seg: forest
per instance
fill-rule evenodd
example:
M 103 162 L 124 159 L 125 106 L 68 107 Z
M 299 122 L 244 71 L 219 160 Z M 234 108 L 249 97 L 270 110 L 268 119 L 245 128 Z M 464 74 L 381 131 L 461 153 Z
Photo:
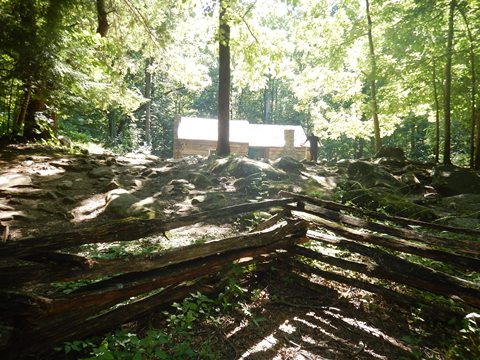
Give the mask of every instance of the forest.
M 480 0 L 0 0 L 0 353 L 3 359 L 213 359 L 388 359 L 475 360 L 480 358 L 480 69 Z M 193 132 L 217 133 L 189 150 L 178 135 L 182 124 Z M 233 140 L 242 131 L 257 138 L 268 138 L 280 128 L 281 145 L 261 145 Z M 319 138 L 319 162 L 311 145 L 308 160 L 302 137 Z
M 165 157 L 171 156 L 174 114 L 249 120 L 254 123 L 302 125 L 306 132 L 314 131 L 322 140 L 319 157 L 334 160 L 372 155 L 383 145 L 402 147 L 411 159 L 479 168 L 480 164 L 480 118 L 478 94 L 480 4 L 479 0 L 264 0 L 201 0 L 107 0 L 85 1 L 61 0 L 0 0 L 0 136 L 7 141 L 51 141 L 62 134 L 77 142 L 95 142 L 117 151 L 142 151 Z M 229 50 L 228 76 L 219 76 L 219 46 Z

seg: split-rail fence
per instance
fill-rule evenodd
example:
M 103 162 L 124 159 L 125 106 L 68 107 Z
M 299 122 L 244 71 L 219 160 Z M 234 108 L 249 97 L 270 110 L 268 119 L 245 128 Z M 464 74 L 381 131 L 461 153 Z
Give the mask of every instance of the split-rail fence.
M 279 199 L 236 205 L 167 220 L 158 219 L 121 221 L 85 230 L 29 238 L 0 244 L 0 318 L 3 328 L 0 332 L 0 351 L 6 360 L 46 352 L 65 341 L 83 338 L 106 331 L 198 291 L 209 294 L 221 291 L 227 279 L 226 274 L 233 264 L 240 266 L 256 264 L 257 271 L 270 271 L 272 263 L 280 261 L 286 266 L 274 268 L 306 280 L 317 277 L 342 283 L 376 293 L 395 301 L 415 301 L 413 292 L 401 294 L 389 285 L 395 284 L 456 299 L 467 307 L 480 308 L 480 285 L 454 275 L 449 269 L 469 274 L 480 273 L 480 231 L 451 227 L 377 213 L 337 203 L 286 192 L 282 192 Z M 137 240 L 201 222 L 222 221 L 260 210 L 274 210 L 275 215 L 257 226 L 253 231 L 235 236 L 142 255 L 131 255 L 116 259 L 97 259 L 74 255 L 71 250 L 85 244 L 106 243 Z M 51 285 L 88 279 L 88 284 L 66 294 Z M 352 260 L 339 257 L 324 249 L 343 250 L 356 255 Z M 454 240 L 442 234 L 457 233 Z

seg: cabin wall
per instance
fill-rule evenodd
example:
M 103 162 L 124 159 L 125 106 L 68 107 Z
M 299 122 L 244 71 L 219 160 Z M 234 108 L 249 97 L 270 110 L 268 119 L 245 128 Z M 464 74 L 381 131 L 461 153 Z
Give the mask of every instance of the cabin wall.
M 173 153 L 174 158 L 179 158 L 187 156 L 194 155 L 208 156 L 215 153 L 217 145 L 217 141 L 197 140 L 175 139 Z M 248 156 L 248 143 L 230 143 L 230 147 L 231 153 L 237 154 L 241 156 Z
M 299 161 L 307 158 L 308 148 L 304 147 L 296 147 L 287 151 L 287 153 L 284 147 L 250 147 L 250 154 L 255 154 L 255 157 L 269 159 L 274 160 L 287 155 Z

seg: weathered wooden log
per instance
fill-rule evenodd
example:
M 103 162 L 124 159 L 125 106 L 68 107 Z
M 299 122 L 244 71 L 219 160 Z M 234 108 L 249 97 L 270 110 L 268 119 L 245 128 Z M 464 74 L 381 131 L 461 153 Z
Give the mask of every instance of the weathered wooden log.
M 3 351 L 5 359 L 18 359 L 33 354 L 38 357 L 39 354 L 47 354 L 52 351 L 54 346 L 69 340 L 80 339 L 113 329 L 128 321 L 141 316 L 157 308 L 166 306 L 183 298 L 190 293 L 199 291 L 206 295 L 217 292 L 225 284 L 217 279 L 206 279 L 189 285 L 183 284 L 167 288 L 156 294 L 150 295 L 96 316 L 92 316 L 91 312 L 86 312 L 81 309 L 70 318 L 54 319 L 47 319 L 44 323 L 32 328 L 24 329 Z M 27 335 L 30 340 L 27 342 L 23 341 Z
M 343 239 L 338 239 L 338 245 L 353 252 L 356 252 L 373 260 L 376 264 L 364 264 L 331 257 L 299 246 L 292 248 L 293 253 L 300 255 L 346 269 L 360 272 L 369 276 L 395 281 L 395 282 L 423 290 L 449 297 L 456 298 L 473 307 L 480 308 L 480 287 L 476 284 L 418 264 L 416 264 L 385 252 L 379 249 L 376 249 L 359 244 L 355 242 Z M 322 239 L 324 234 L 317 234 L 315 238 Z
M 187 281 L 188 285 L 169 285 L 160 292 L 153 295 L 148 295 L 129 304 L 125 304 L 105 312 L 102 307 L 81 307 L 66 313 L 45 317 L 29 324 L 10 344 L 9 348 L 14 350 L 11 358 L 18 358 L 19 353 L 23 354 L 40 353 L 63 341 L 80 338 L 111 329 L 130 319 L 136 318 L 160 306 L 170 305 L 173 301 L 181 299 L 189 293 L 200 291 L 204 294 L 210 294 L 216 292 L 225 285 L 228 280 L 225 276 L 229 271 L 231 263 L 227 259 L 222 266 L 205 266 L 209 273 L 214 274 L 214 282 L 209 278 L 201 277 Z M 275 251 L 277 244 L 273 247 L 253 250 L 248 249 L 237 252 L 240 257 L 236 262 L 244 266 L 252 264 L 259 264 L 259 269 L 263 269 L 271 260 L 264 255 L 266 251 Z M 17 346 L 22 342 L 26 335 L 33 340 L 23 346 L 20 353 Z M 273 253 L 273 258 L 277 257 L 277 253 Z M 282 240 L 286 244 L 291 242 Z M 232 256 L 230 260 L 238 256 Z M 215 256 L 221 258 L 220 254 Z
M 458 252 L 473 255 L 480 255 L 480 241 L 461 240 L 457 239 L 453 240 L 432 235 L 428 233 L 423 233 L 417 232 L 407 229 L 384 225 L 344 214 L 317 206 L 313 207 L 309 205 L 303 208 L 296 206 L 287 205 L 287 209 L 292 210 L 297 210 L 323 218 L 335 222 L 339 222 L 353 227 L 366 229 L 384 234 L 391 235 L 399 238 L 412 240 L 439 247 L 446 247 L 450 249 L 454 249 Z
M 264 239 L 266 245 L 258 246 L 246 246 L 242 249 L 226 252 L 179 263 L 150 271 L 129 273 L 121 275 L 83 287 L 68 295 L 53 299 L 51 303 L 45 304 L 43 310 L 45 315 L 51 315 L 74 310 L 80 306 L 85 308 L 90 306 L 97 307 L 106 307 L 134 296 L 166 286 L 179 283 L 217 272 L 223 266 L 239 258 L 257 256 L 280 249 L 288 248 L 300 237 L 305 237 L 306 228 L 297 223 L 288 225 L 283 228 L 292 228 L 296 230 L 300 227 L 300 232 L 292 235 L 286 235 L 281 231 L 275 240 Z
M 294 276 L 297 281 L 303 281 L 305 286 L 315 289 L 311 280 L 297 273 L 307 274 L 307 276 L 316 275 L 327 280 L 333 281 L 368 291 L 368 292 L 379 295 L 386 299 L 392 300 L 403 305 L 417 305 L 418 299 L 412 296 L 389 289 L 380 285 L 377 285 L 351 277 L 347 277 L 337 273 L 320 269 L 314 266 L 308 265 L 294 258 L 289 258 L 287 266 L 292 270 L 288 273 L 284 272 L 284 276 Z
M 278 195 L 294 198 L 299 201 L 305 202 L 332 210 L 339 211 L 344 211 L 362 216 L 368 216 L 368 217 L 384 221 L 388 221 L 402 225 L 410 225 L 419 226 L 432 229 L 476 236 L 480 236 L 480 230 L 455 227 L 432 223 L 401 217 L 392 216 L 352 206 L 346 205 L 331 201 L 319 199 L 285 191 L 280 191 Z
M 283 210 L 272 216 L 266 220 L 257 225 L 252 232 L 261 231 L 266 229 L 274 225 L 285 217 L 286 213 L 287 212 Z
M 105 225 L 58 234 L 54 234 L 28 238 L 21 240 L 0 244 L 0 257 L 21 257 L 36 253 L 75 247 L 85 244 L 94 243 L 105 243 L 119 241 L 128 241 L 140 239 L 155 234 L 161 234 L 167 231 L 197 223 L 203 221 L 209 221 L 213 219 L 221 217 L 223 219 L 243 213 L 280 206 L 284 206 L 293 201 L 293 199 L 281 199 L 267 200 L 256 203 L 241 204 L 180 217 L 167 220 L 161 219 L 141 220 L 135 219 L 131 219 L 113 222 Z
M 82 258 L 74 257 L 76 261 L 70 266 L 39 267 L 36 272 L 22 272 L 22 276 L 12 284 L 17 288 L 28 281 L 43 282 L 48 283 L 62 281 L 71 281 L 83 279 L 96 279 L 114 274 L 133 272 L 143 272 L 161 268 L 167 266 L 226 252 L 244 248 L 263 246 L 283 238 L 287 235 L 295 233 L 299 235 L 306 235 L 306 223 L 300 224 L 298 220 L 289 224 L 285 221 L 264 230 L 200 244 L 194 244 L 169 250 L 159 253 L 131 256 L 113 260 L 100 259 L 93 261 Z M 88 263 L 88 268 L 75 266 L 79 261 L 82 265 Z M 2 283 L 3 269 L 0 268 L 0 284 Z M 5 274 L 10 274 L 15 269 L 7 268 Z M 5 280 L 11 283 L 11 278 Z
M 300 218 L 312 221 L 316 224 L 335 233 L 336 234 L 346 238 L 362 242 L 381 246 L 398 251 L 412 254 L 428 258 L 446 263 L 471 271 L 480 271 L 480 259 L 473 258 L 445 251 L 430 248 L 424 245 L 416 244 L 409 241 L 391 237 L 354 230 L 317 216 L 303 215 L 306 212 L 300 211 L 293 211 L 292 213 Z
M 383 286 L 374 284 L 354 278 L 344 276 L 334 272 L 323 270 L 311 265 L 308 265 L 296 259 L 289 259 L 288 265 L 291 270 L 289 273 L 285 273 L 285 276 L 289 276 L 293 278 L 296 283 L 300 283 L 314 291 L 324 294 L 325 291 L 324 286 L 311 281 L 311 275 L 315 275 L 325 279 L 361 289 L 381 296 L 390 303 L 397 304 L 406 307 L 418 307 L 418 304 L 424 304 L 423 311 L 429 313 L 431 317 L 438 317 L 438 321 L 443 321 L 446 325 L 453 317 L 462 317 L 465 315 L 464 311 L 445 305 L 440 302 L 434 302 L 428 301 L 428 304 L 425 303 L 426 300 L 416 296 L 398 292 Z M 300 275 L 305 274 L 306 276 Z

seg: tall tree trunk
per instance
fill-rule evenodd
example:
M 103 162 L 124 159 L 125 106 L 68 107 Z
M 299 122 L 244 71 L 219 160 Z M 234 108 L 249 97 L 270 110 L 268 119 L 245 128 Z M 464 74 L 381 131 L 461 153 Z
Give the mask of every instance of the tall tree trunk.
M 108 128 L 109 136 L 112 141 L 114 141 L 116 137 L 115 124 L 115 110 L 113 110 L 107 113 L 108 124 Z
M 9 96 L 7 104 L 7 129 L 6 133 L 8 134 L 12 134 L 10 132 L 10 125 L 12 128 L 12 132 L 14 127 L 13 125 L 11 126 L 12 105 L 12 101 L 14 97 L 13 95 L 14 93 L 14 80 L 12 77 L 11 82 Z
M 272 105 L 271 107 L 272 102 L 272 98 L 271 83 L 271 79 L 269 78 L 267 82 L 267 86 L 264 90 L 263 98 L 264 100 L 264 109 L 263 113 L 264 117 L 263 121 L 265 125 L 271 123 Z
M 371 65 L 370 81 L 371 95 L 371 103 L 372 113 L 374 125 L 375 147 L 375 151 L 379 151 L 381 147 L 381 138 L 379 122 L 378 115 L 378 107 L 376 95 L 376 79 L 377 71 L 375 51 L 374 47 L 372 31 L 372 23 L 370 11 L 370 5 L 369 0 L 366 0 L 366 11 L 368 27 L 368 33 L 369 49 Z
M 477 107 L 476 116 L 476 128 L 477 130 L 475 144 L 475 163 L 474 165 L 475 169 L 480 169 L 480 112 L 478 108 Z
M 432 75 L 433 93 L 434 97 L 435 115 L 435 120 L 436 118 L 435 125 L 435 163 L 439 163 L 440 143 L 440 107 L 438 97 L 437 79 L 436 68 L 436 62 L 434 58 L 432 63 L 433 69 Z
M 107 19 L 108 12 L 106 11 L 106 7 L 105 0 L 96 0 L 96 4 L 98 21 L 97 33 L 102 37 L 106 37 L 110 26 L 108 22 L 108 17 Z
M 219 76 L 218 99 L 218 131 L 217 154 L 219 156 L 227 156 L 230 154 L 229 135 L 230 107 L 230 39 L 230 28 L 226 14 L 227 6 L 227 2 L 224 0 L 220 0 L 219 30 Z
M 152 75 L 150 71 L 150 67 L 152 63 L 152 59 L 151 58 L 146 61 L 145 78 L 145 91 L 144 96 L 147 100 L 145 111 L 145 137 L 146 145 L 151 147 L 151 98 L 152 88 L 151 84 L 152 80 Z
M 274 89 L 272 105 L 272 110 L 273 108 L 272 115 L 272 123 L 274 124 L 278 123 L 278 120 L 280 116 L 278 108 L 278 79 L 277 82 L 274 81 Z
M 416 137 L 417 129 L 416 120 L 414 119 L 412 123 L 410 135 L 410 157 L 413 158 L 416 146 Z
M 24 97 L 22 103 L 20 107 L 20 111 L 15 124 L 13 131 L 13 136 L 19 135 L 22 131 L 23 134 L 23 128 L 25 121 L 26 116 L 31 97 L 32 89 L 32 85 L 28 82 L 24 91 Z
M 23 135 L 27 140 L 31 140 L 35 141 L 42 140 L 50 140 L 53 136 L 53 130 L 50 124 L 45 120 L 47 114 L 46 109 L 45 98 L 37 96 L 31 99 L 27 108 L 27 113 L 26 113 L 24 126 Z M 44 116 L 40 118 L 36 115 L 41 112 Z
M 444 113 L 444 123 L 445 121 L 444 132 L 445 136 L 444 143 L 444 151 L 443 164 L 451 164 L 451 89 L 452 77 L 451 79 L 452 63 L 453 40 L 454 34 L 454 22 L 455 0 L 451 0 L 450 4 L 448 26 L 447 51 L 446 55 L 447 59 L 445 70 L 445 90 Z
M 465 10 L 459 6 L 459 10 L 466 26 L 469 43 L 470 64 L 471 80 L 471 114 L 470 149 L 470 168 L 476 168 L 475 159 L 475 138 L 476 116 L 476 80 L 475 57 L 475 50 L 474 39 L 471 31 L 469 22 L 466 15 Z

